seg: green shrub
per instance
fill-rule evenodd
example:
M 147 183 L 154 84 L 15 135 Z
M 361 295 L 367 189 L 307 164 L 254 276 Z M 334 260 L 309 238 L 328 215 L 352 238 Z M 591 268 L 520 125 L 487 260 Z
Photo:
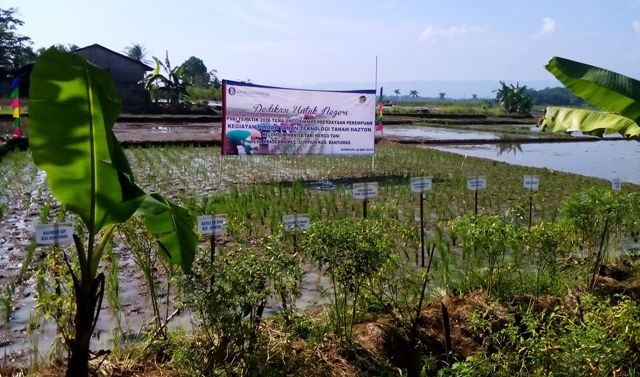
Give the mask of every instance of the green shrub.
M 320 220 L 313 223 L 303 239 L 302 249 L 331 277 L 333 298 L 333 324 L 342 344 L 346 346 L 351 345 L 354 324 L 357 312 L 357 303 L 365 285 L 381 271 L 392 255 L 392 242 L 385 222 L 377 220 L 344 218 L 336 221 Z
M 503 327 L 493 332 L 486 331 L 492 324 L 478 313 L 474 314 L 472 327 L 483 332 L 485 348 L 448 368 L 439 371 L 438 376 L 589 376 L 636 375 L 640 370 L 639 358 L 640 354 L 640 307 L 637 302 L 626 297 L 619 297 L 619 302 L 614 303 L 591 296 L 584 296 L 579 302 L 579 306 L 570 308 L 560 306 L 547 311 L 540 312 L 526 308 L 520 313 L 512 313 Z

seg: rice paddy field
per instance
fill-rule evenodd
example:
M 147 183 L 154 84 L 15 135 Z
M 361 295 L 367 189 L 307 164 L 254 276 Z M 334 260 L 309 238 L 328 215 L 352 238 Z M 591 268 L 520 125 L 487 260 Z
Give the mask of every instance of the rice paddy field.
M 265 312 L 270 316 L 295 308 L 297 313 L 316 313 L 340 300 L 331 297 L 332 290 L 337 290 L 331 270 L 303 252 L 309 241 L 304 234 L 283 234 L 282 215 L 295 213 L 309 215 L 312 224 L 353 221 L 365 215 L 382 226 L 376 228 L 405 259 L 400 264 L 419 276 L 432 275 L 427 301 L 461 293 L 461 284 L 446 285 L 457 274 L 443 268 L 448 265 L 465 266 L 464 230 L 455 234 L 455 220 L 467 215 L 490 215 L 523 229 L 559 221 L 564 201 L 587 190 L 611 190 L 609 181 L 548 170 L 516 166 L 429 149 L 381 141 L 373 157 L 287 156 L 221 156 L 219 148 L 175 146 L 125 149 L 138 184 L 148 192 L 161 192 L 197 215 L 227 214 L 227 234 L 216 239 L 216 262 L 228 269 L 238 264 L 227 256 L 242 253 L 259 256 L 257 264 L 276 259 L 293 265 L 279 265 L 278 276 L 290 276 L 297 292 L 287 291 L 287 297 L 276 289 L 252 301 L 241 322 L 259 328 Z M 71 223 L 78 227 L 78 220 L 57 202 L 48 189 L 45 175 L 31 161 L 29 151 L 5 154 L 0 163 L 0 312 L 2 320 L 0 350 L 5 366 L 36 365 L 64 355 L 63 332 L 71 318 L 61 314 L 71 303 L 55 299 L 71 295 L 60 268 L 66 251 L 50 246 L 35 246 L 33 231 L 36 223 Z M 126 344 L 144 344 L 146 352 L 158 338 L 170 339 L 172 333 L 204 328 L 202 313 L 214 314 L 195 299 L 185 299 L 190 291 L 200 289 L 155 257 L 146 254 L 147 269 L 141 268 L 141 257 L 133 251 L 144 241 L 133 222 L 121 228 L 101 269 L 109 274 L 103 308 L 92 345 L 93 349 L 110 349 L 114 357 L 121 355 Z M 322 362 L 315 360 L 313 375 L 353 375 L 362 373 L 363 368 L 342 353 L 326 374 L 320 373 Z M 239 354 L 245 365 L 229 359 L 204 370 L 230 376 L 257 368 L 244 352 Z M 424 193 L 423 207 L 425 242 L 420 240 L 420 196 L 409 189 L 411 177 L 432 177 L 432 189 Z M 455 345 L 442 355 L 423 362 L 422 370 L 442 369 L 446 360 L 464 360 L 465 351 Z M 213 272 L 207 270 L 213 241 L 202 235 L 194 269 L 204 277 Z M 356 200 L 350 192 L 352 184 L 377 181 L 380 191 L 374 199 Z M 178 362 L 175 352 L 171 358 L 171 375 L 199 375 Z M 422 250 L 437 247 L 429 262 L 429 270 L 414 266 Z M 488 186 L 479 192 L 467 190 L 467 179 L 477 176 L 484 176 Z M 378 309 L 354 309 L 353 323 L 370 320 Z M 540 183 L 537 191 L 523 189 L 523 175 L 537 175 Z M 208 289 L 233 277 L 215 270 Z M 412 369 L 398 362 L 395 367 L 376 363 L 378 370 Z M 622 194 L 638 194 L 640 187 L 625 184 Z M 292 257 L 270 256 L 272 248 Z M 514 252 L 510 249 L 500 255 L 509 258 Z M 362 341 L 360 330 L 350 335 Z M 288 364 L 292 368 L 303 368 L 297 362 Z M 279 333 L 269 338 L 284 341 Z M 446 253 L 459 262 L 449 262 Z M 149 280 L 156 289 L 149 292 Z M 236 374 L 225 368 L 239 368 Z M 277 329 L 264 324 L 269 332 Z M 521 264 L 532 266 L 535 260 Z M 432 361 L 440 367 L 426 365 Z

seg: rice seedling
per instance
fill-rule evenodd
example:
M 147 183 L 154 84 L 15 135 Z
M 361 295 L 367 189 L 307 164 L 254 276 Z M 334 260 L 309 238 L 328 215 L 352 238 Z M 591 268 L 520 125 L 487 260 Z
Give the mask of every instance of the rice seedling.
M 565 215 L 560 209 L 568 197 L 589 187 L 609 190 L 610 184 L 601 180 L 555 173 L 547 170 L 513 166 L 426 149 L 384 144 L 376 148 L 375 167 L 372 171 L 371 159 L 366 157 L 286 156 L 218 156 L 218 148 L 176 147 L 131 148 L 125 151 L 140 186 L 151 191 L 163 191 L 197 215 L 225 213 L 228 217 L 228 234 L 220 239 L 218 250 L 222 264 L 246 263 L 251 266 L 271 262 L 267 259 L 235 261 L 228 253 L 238 251 L 262 256 L 266 246 L 278 248 L 282 264 L 281 256 L 294 254 L 294 240 L 290 234 L 281 239 L 283 214 L 307 213 L 313 223 L 325 220 L 329 223 L 342 219 L 354 222 L 363 216 L 363 204 L 349 193 L 350 186 L 357 182 L 379 182 L 379 195 L 368 202 L 368 220 L 383 222 L 381 229 L 394 241 L 394 250 L 401 258 L 396 260 L 415 268 L 417 255 L 420 263 L 420 201 L 409 189 L 410 178 L 416 176 L 432 176 L 434 188 L 423 196 L 425 245 L 435 244 L 428 296 L 436 297 L 443 292 L 464 292 L 481 286 L 497 296 L 526 292 L 539 295 L 560 291 L 568 278 L 559 283 L 557 277 L 562 276 L 565 260 L 553 252 L 560 244 L 554 241 L 562 233 L 549 225 Z M 487 176 L 488 186 L 479 196 L 479 216 L 489 216 L 506 229 L 527 228 L 529 193 L 522 188 L 522 175 L 533 174 L 540 176 L 541 188 L 530 197 L 534 214 L 530 238 L 511 243 L 507 250 L 497 248 L 495 237 L 489 237 L 481 247 L 473 248 L 481 240 L 470 240 L 469 230 L 475 225 L 468 221 L 465 228 L 452 228 L 451 221 L 474 212 L 474 194 L 466 189 L 467 175 L 477 173 Z M 4 160 L 0 166 L 10 173 L 12 165 L 25 174 L 14 173 L 18 194 L 3 186 L 0 197 L 8 206 L 6 211 L 24 211 L 51 221 L 78 221 L 53 199 L 37 168 L 17 158 Z M 165 289 L 174 292 L 152 294 L 194 309 L 185 282 Z M 153 311 L 163 322 L 153 324 L 163 330 L 170 315 L 162 299 Z M 339 324 L 350 325 L 353 312 L 340 311 Z M 119 312 L 114 281 L 110 289 L 114 295 L 108 307 Z M 169 282 L 168 277 L 162 275 L 151 278 L 151 286 Z M 288 295 L 276 307 L 290 307 L 296 301 Z M 417 272 L 405 275 L 419 286 L 421 274 Z M 297 268 L 309 268 L 310 260 L 296 259 Z M 261 334 L 235 321 L 232 326 L 240 326 L 250 334 Z M 134 238 L 143 225 L 139 224 L 129 230 Z M 113 347 L 118 346 L 120 333 L 113 334 Z M 344 327 L 345 341 L 350 337 L 351 329 Z M 637 191 L 637 187 L 628 185 L 626 191 Z M 209 253 L 209 249 L 201 244 L 201 252 Z M 210 276 L 204 274 L 208 290 Z M 363 310 L 356 318 L 367 318 Z M 273 290 L 276 299 L 281 294 Z M 236 300 L 228 295 L 224 300 Z M 263 305 L 260 299 L 253 304 Z M 122 268 L 123 259 L 116 268 Z

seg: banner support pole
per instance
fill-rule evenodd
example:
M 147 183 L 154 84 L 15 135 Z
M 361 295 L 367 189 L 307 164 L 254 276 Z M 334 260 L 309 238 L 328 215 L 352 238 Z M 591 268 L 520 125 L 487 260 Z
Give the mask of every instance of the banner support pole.
M 376 54 L 375 59 L 375 73 L 374 88 L 376 92 L 375 96 L 376 104 L 375 111 L 378 111 L 377 110 L 377 87 L 378 65 L 378 57 Z M 371 174 L 375 173 L 375 132 L 376 127 L 375 120 L 375 112 L 374 113 L 374 144 L 372 157 L 371 166 Z

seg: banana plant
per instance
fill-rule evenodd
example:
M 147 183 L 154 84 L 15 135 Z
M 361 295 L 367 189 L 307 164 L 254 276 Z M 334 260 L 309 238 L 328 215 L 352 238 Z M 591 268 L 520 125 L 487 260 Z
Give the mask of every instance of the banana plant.
M 520 86 L 519 83 L 507 85 L 504 81 L 500 81 L 501 87 L 495 91 L 496 93 L 496 101 L 503 106 L 508 113 L 529 114 L 532 106 L 532 102 L 530 97 L 527 93 L 528 88 L 526 86 Z
M 585 134 L 602 137 L 606 134 L 613 134 L 618 133 L 629 139 L 640 140 L 640 81 L 605 69 L 559 57 L 553 57 L 545 67 L 552 74 L 566 87 L 573 93 L 592 105 L 596 109 L 581 109 L 562 107 L 547 107 L 545 114 L 541 121 L 541 130 L 553 132 L 568 132 L 579 131 Z
M 169 101 L 171 105 L 178 105 L 180 98 L 187 95 L 186 86 L 180 78 L 180 74 L 183 68 L 182 65 L 172 68 L 168 56 L 168 52 L 166 52 L 164 65 L 157 57 L 153 56 L 156 66 L 153 72 L 145 77 L 143 81 L 146 89 L 150 92 L 154 92 L 157 99 L 157 93 L 162 92 L 169 97 Z M 164 70 L 165 74 L 160 73 L 160 67 Z
M 105 249 L 116 225 L 126 221 L 135 214 L 144 215 L 146 227 L 156 238 L 164 257 L 188 271 L 193 261 L 198 236 L 193 232 L 194 217 L 184 209 L 157 194 L 148 194 L 136 185 L 129 163 L 112 130 L 122 105 L 112 80 L 107 72 L 89 63 L 82 56 L 50 49 L 36 61 L 31 75 L 29 107 L 30 123 L 29 141 L 34 163 L 46 173 L 48 183 L 54 196 L 71 211 L 78 215 L 86 227 L 87 240 L 83 241 L 79 235 L 74 236 L 79 269 L 74 269 L 67 260 L 67 266 L 73 281 L 76 306 L 74 322 L 75 336 L 66 340 L 70 355 L 67 366 L 66 376 L 89 376 L 88 364 L 90 341 L 99 313 L 104 290 L 104 274 L 97 271 Z

